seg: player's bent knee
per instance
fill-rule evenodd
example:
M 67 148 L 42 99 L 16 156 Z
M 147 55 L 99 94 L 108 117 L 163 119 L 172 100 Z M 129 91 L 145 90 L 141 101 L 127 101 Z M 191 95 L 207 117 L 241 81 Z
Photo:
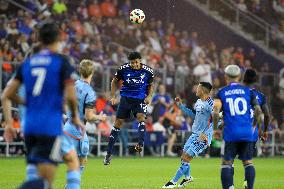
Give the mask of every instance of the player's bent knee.
M 80 161 L 80 165 L 86 165 L 88 160 L 87 161 L 87 157 L 83 157 L 85 158 L 80 158 L 79 161 Z
M 145 115 L 141 113 L 137 113 L 137 119 L 139 122 L 144 121 L 145 121 Z
M 70 151 L 69 153 L 64 155 L 64 157 L 63 157 L 66 164 L 69 170 L 75 170 L 79 169 L 79 165 L 80 167 L 78 157 L 76 151 Z
M 123 120 L 121 119 L 116 119 L 115 122 L 114 126 L 117 128 L 121 128 L 123 123 Z
M 181 158 L 182 161 L 185 162 L 189 163 L 192 159 L 192 157 L 186 153 L 184 152 L 183 151 Z

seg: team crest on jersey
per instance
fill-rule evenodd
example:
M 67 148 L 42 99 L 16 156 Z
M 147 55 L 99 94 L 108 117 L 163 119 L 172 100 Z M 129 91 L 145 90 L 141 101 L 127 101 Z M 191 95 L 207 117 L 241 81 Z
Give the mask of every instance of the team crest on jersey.
M 130 84 L 130 83 L 141 84 L 142 82 L 142 85 L 145 81 L 144 82 L 145 74 L 146 73 L 144 73 L 140 75 L 140 79 L 134 78 L 130 78 L 132 79 L 128 78 L 132 75 L 128 74 L 127 75 L 128 79 L 127 77 L 126 82 Z

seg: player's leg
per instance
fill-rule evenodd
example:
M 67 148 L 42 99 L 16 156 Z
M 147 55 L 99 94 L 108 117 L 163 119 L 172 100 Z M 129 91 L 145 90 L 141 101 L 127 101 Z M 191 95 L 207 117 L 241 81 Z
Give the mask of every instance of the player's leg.
M 241 142 L 239 145 L 239 159 L 241 159 L 242 160 L 245 171 L 245 183 L 244 187 L 247 189 L 253 189 L 255 177 L 255 169 L 252 161 L 254 144 L 253 142 Z
M 147 111 L 147 104 L 144 103 L 144 100 L 136 100 L 131 102 L 131 110 L 136 118 L 138 122 L 138 143 L 135 147 L 135 150 L 140 153 L 141 152 L 144 145 L 144 139 L 146 130 L 145 127 L 146 124 L 145 123 Z
M 40 136 L 26 136 L 25 138 L 25 142 L 26 146 L 30 149 L 28 154 L 27 155 L 27 163 L 30 164 L 36 164 L 39 178 L 37 179 L 27 181 L 19 188 L 23 189 L 36 187 L 35 188 L 51 187 L 53 183 L 54 178 L 57 166 L 56 162 L 59 160 L 60 152 L 60 146 L 61 141 L 60 137 Z
M 235 157 L 237 153 L 237 143 L 235 142 L 225 142 L 223 152 L 224 150 L 224 154 L 222 159 L 221 174 L 221 180 L 223 189 L 229 189 L 233 188 L 233 170 L 232 165 Z
M 87 134 L 85 134 L 84 138 L 80 140 L 79 147 L 80 148 L 78 152 L 79 159 L 80 165 L 80 170 L 81 176 L 83 172 L 86 164 L 87 162 L 87 157 L 89 153 L 89 140 Z
M 66 135 L 63 135 L 62 137 L 61 152 L 63 156 L 63 159 L 68 168 L 67 171 L 66 177 L 67 181 L 66 189 L 79 189 L 80 187 L 80 179 L 81 181 L 79 166 L 78 153 L 77 155 L 76 149 L 74 143 L 79 143 L 79 141 L 72 138 Z
M 37 165 L 34 163 L 28 163 L 26 167 L 26 181 L 28 181 L 35 180 L 39 178 L 38 174 Z M 31 146 L 27 146 L 25 143 L 26 154 L 30 154 L 31 149 L 32 151 Z M 33 143 L 32 140 L 31 143 Z

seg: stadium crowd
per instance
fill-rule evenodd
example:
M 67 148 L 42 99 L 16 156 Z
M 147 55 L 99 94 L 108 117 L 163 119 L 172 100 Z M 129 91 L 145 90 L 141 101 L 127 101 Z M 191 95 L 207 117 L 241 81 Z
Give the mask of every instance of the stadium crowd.
M 4 1 L 0 1 L 0 58 L 2 62 L 2 88 L 6 85 L 17 65 L 10 62 L 22 63 L 26 54 L 37 44 L 37 26 L 48 19 L 56 20 L 60 24 L 61 34 L 61 52 L 72 58 L 77 65 L 81 59 L 87 58 L 96 61 L 98 70 L 110 66 L 117 66 L 127 61 L 127 53 L 129 49 L 134 49 L 142 54 L 143 63 L 148 65 L 158 72 L 157 89 L 148 113 L 147 126 L 147 131 L 162 131 L 163 136 L 167 136 L 167 155 L 176 156 L 177 150 L 174 146 L 176 139 L 180 137 L 176 130 L 190 131 L 192 120 L 188 117 L 183 116 L 180 110 L 174 105 L 173 100 L 174 96 L 181 96 L 188 107 L 192 107 L 197 98 L 195 93 L 198 82 L 205 81 L 213 83 L 214 93 L 225 84 L 223 69 L 229 64 L 237 64 L 244 70 L 248 68 L 253 68 L 263 73 L 269 73 L 269 67 L 266 62 L 260 68 L 255 60 L 257 55 L 254 50 L 244 51 L 242 47 L 230 46 L 221 50 L 215 45 L 214 40 L 203 43 L 198 42 L 201 36 L 195 31 L 182 31 L 177 28 L 174 23 L 166 23 L 151 17 L 141 25 L 134 25 L 129 23 L 128 16 L 131 9 L 131 1 L 106 0 L 102 1 L 95 0 L 75 1 L 60 0 L 56 1 L 50 0 L 26 0 L 18 2 L 29 8 L 32 12 L 16 8 Z M 278 142 L 284 143 L 284 69 L 280 73 L 279 87 L 273 88 L 273 98 L 269 98 L 273 117 L 269 129 L 276 132 Z M 99 93 L 95 107 L 97 111 L 106 113 L 111 119 L 106 122 L 97 122 L 95 128 L 88 124 L 88 130 L 94 137 L 92 141 L 96 140 L 95 134 L 99 129 L 103 131 L 102 136 L 104 141 L 109 136 L 116 107 L 111 106 L 108 101 L 109 93 Z M 219 153 L 222 139 L 221 131 L 217 131 L 212 142 L 210 153 L 214 155 Z M 123 143 L 124 153 L 128 155 L 128 143 L 131 139 L 126 130 L 122 130 L 120 138 Z M 179 94 L 175 94 L 175 86 L 178 82 L 176 75 L 186 82 L 185 87 L 178 91 Z M 161 152 L 157 145 L 153 144 L 147 146 L 148 151 L 153 155 L 157 155 Z M 165 67 L 167 71 L 165 80 L 163 83 L 158 71 Z M 126 128 L 137 128 L 137 123 L 129 121 Z M 18 114 L 14 113 L 15 127 L 19 127 Z M 263 77 L 261 83 L 269 85 L 270 79 Z M 95 77 L 93 83 L 96 91 L 96 83 L 100 76 Z M 22 149 L 16 149 L 20 154 Z

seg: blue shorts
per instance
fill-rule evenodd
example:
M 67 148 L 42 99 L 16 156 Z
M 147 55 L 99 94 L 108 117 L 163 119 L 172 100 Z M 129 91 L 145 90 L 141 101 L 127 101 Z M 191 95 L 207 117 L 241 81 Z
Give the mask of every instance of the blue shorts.
M 122 119 L 126 119 L 130 118 L 130 113 L 132 112 L 135 117 L 137 113 L 141 113 L 146 115 L 147 111 L 147 104 L 145 104 L 144 99 L 139 99 L 127 97 L 122 96 L 119 103 L 116 115 L 117 118 Z
M 69 140 L 70 140 L 75 148 L 77 153 L 79 157 L 84 157 L 88 156 L 89 152 L 89 140 L 87 134 L 84 135 L 84 137 L 82 137 L 82 134 L 80 130 L 75 126 L 69 122 L 67 121 L 64 126 L 64 132 L 67 136 L 68 135 Z
M 25 136 L 25 145 L 27 152 L 27 163 L 35 164 L 46 163 L 51 163 L 56 165 L 57 163 L 62 162 L 62 156 L 67 153 L 74 149 L 74 147 L 71 142 L 72 141 L 65 139 L 64 135 L 58 136 L 52 136 L 36 135 L 38 136 L 32 135 L 29 135 Z M 60 148 L 64 145 L 64 149 Z
M 192 157 L 198 156 L 201 153 L 209 146 L 210 146 L 212 139 L 212 133 L 208 133 L 206 134 L 208 138 L 208 143 L 207 145 L 205 141 L 200 141 L 199 138 L 199 134 L 195 134 L 193 133 L 188 139 L 184 146 L 184 147 L 183 151 Z
M 253 156 L 254 146 L 254 142 L 224 142 L 223 149 L 222 148 L 223 154 L 223 158 L 228 161 L 233 160 L 235 159 L 236 155 L 238 155 L 238 159 L 243 160 L 251 160 Z

